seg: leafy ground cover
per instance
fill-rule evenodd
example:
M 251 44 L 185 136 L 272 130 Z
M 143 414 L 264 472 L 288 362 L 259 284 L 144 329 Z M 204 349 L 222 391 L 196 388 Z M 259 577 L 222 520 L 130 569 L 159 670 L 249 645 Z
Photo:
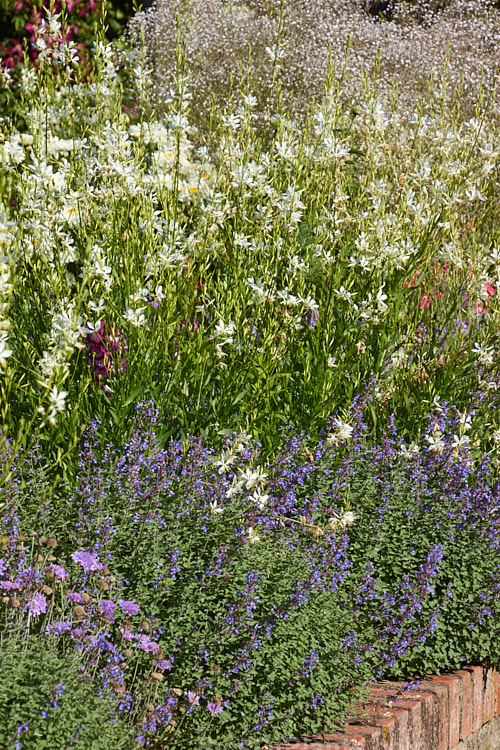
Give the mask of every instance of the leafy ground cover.
M 161 108 L 155 106 L 147 53 L 95 41 L 91 71 L 83 81 L 70 45 L 60 44 L 60 18 L 51 14 L 39 30 L 38 68 L 8 91 L 17 103 L 0 123 L 2 217 L 0 226 L 1 506 L 0 567 L 1 649 L 0 744 L 20 748 L 190 746 L 195 742 L 254 745 L 342 725 L 348 708 L 373 677 L 411 678 L 468 663 L 498 664 L 499 567 L 498 536 L 498 298 L 500 283 L 498 224 L 498 117 L 493 90 L 478 99 L 474 116 L 466 116 L 446 82 L 433 79 L 412 115 L 406 116 L 367 77 L 362 98 L 346 106 L 342 93 L 342 70 L 330 64 L 325 97 L 300 119 L 280 104 L 280 66 L 276 63 L 269 92 L 254 89 L 250 73 L 242 90 L 215 102 L 202 127 L 194 127 L 186 56 L 179 38 L 174 83 Z M 282 58 L 279 39 L 269 55 L 273 64 Z

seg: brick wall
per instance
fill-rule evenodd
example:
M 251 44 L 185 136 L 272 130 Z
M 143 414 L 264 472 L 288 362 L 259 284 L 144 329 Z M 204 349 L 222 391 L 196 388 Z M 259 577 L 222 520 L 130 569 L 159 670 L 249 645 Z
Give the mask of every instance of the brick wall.
M 481 728 L 500 715 L 500 674 L 493 670 L 480 667 L 468 667 L 446 675 L 428 677 L 410 690 L 405 690 L 404 683 L 390 682 L 373 683 L 370 688 L 371 698 L 364 704 L 357 704 L 349 718 L 350 724 L 344 731 L 326 735 L 319 735 L 274 746 L 273 750 L 448 750 L 470 747 L 500 749 L 500 721 L 494 722 L 494 739 L 490 730 L 485 744 L 480 740 Z

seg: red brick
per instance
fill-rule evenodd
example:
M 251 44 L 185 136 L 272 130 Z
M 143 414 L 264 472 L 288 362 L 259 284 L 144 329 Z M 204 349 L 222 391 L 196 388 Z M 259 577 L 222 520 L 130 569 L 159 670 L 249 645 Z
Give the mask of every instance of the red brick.
M 466 667 L 466 671 L 470 672 L 473 684 L 473 713 L 472 730 L 473 732 L 481 728 L 483 724 L 483 668 L 474 666 L 472 667 Z
M 385 710 L 384 708 L 379 708 L 368 711 L 369 715 L 366 724 L 377 727 L 381 729 L 381 740 L 379 743 L 380 750 L 397 750 L 396 741 L 396 721 L 393 715 L 383 715 Z
M 360 735 L 364 737 L 366 750 L 380 750 L 382 743 L 382 730 L 378 727 L 374 727 L 361 724 L 352 724 L 346 730 L 352 729 L 355 730 L 356 735 Z
M 432 682 L 444 685 L 448 687 L 449 714 L 449 720 L 448 745 L 450 749 L 455 747 L 460 742 L 460 727 L 461 705 L 462 699 L 461 678 L 457 675 L 443 675 L 441 676 L 433 676 L 428 679 Z
M 495 675 L 496 679 L 496 714 L 500 716 L 500 673 L 496 671 Z
M 462 707 L 461 714 L 460 737 L 461 740 L 465 740 L 472 734 L 473 718 L 473 682 L 471 672 L 464 670 L 460 670 L 454 673 L 462 679 Z
M 449 708 L 449 700 L 448 687 L 431 680 L 422 680 L 420 683 L 420 688 L 428 692 L 434 693 L 437 699 L 435 708 L 437 715 L 437 720 L 436 725 L 437 731 L 435 739 L 435 746 L 432 750 L 448 750 L 448 729 L 450 717 Z
M 379 740 L 381 736 L 381 731 L 375 728 L 352 725 L 348 725 L 344 730 L 331 733 L 325 733 L 304 737 L 299 741 L 284 743 L 273 745 L 272 750 L 320 750 L 362 750 L 380 750 Z
M 421 742 L 423 725 L 422 722 L 422 702 L 418 700 L 401 700 L 397 699 L 396 707 L 400 709 L 406 710 L 408 714 L 408 747 L 412 750 L 418 747 Z
M 330 743 L 326 742 L 302 742 L 298 743 L 289 743 L 272 746 L 272 750 L 352 750 L 357 747 L 356 745 L 346 744 L 339 744 L 335 742 Z
M 437 703 L 438 701 L 437 696 L 433 693 L 426 693 L 414 692 L 409 700 L 415 701 L 420 705 L 421 711 L 421 721 L 422 725 L 421 736 L 421 743 L 423 748 L 435 748 L 439 731 L 439 712 Z
M 364 733 L 358 730 L 360 728 L 354 725 L 349 725 L 341 732 L 330 734 L 325 734 L 323 739 L 324 743 L 324 750 L 337 750 L 338 746 L 340 748 L 348 747 L 352 750 L 377 750 L 377 746 L 370 743 L 370 737 L 366 737 Z
M 488 668 L 486 675 L 486 684 L 484 688 L 483 707 L 483 723 L 486 723 L 494 718 L 496 714 L 496 682 L 494 670 Z

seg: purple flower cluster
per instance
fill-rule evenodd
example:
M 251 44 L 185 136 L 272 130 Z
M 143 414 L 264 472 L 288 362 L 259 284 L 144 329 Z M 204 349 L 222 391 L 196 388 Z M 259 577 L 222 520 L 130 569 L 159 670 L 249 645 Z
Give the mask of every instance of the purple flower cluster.
M 124 353 L 128 351 L 128 343 L 126 338 L 119 328 L 115 328 L 111 334 L 107 334 L 104 321 L 100 321 L 99 330 L 87 334 L 86 339 L 87 347 L 86 356 L 88 365 L 92 367 L 92 373 L 95 384 L 100 384 L 101 389 L 108 395 L 109 387 L 106 382 L 118 375 L 123 375 L 126 371 L 126 359 Z
M 500 492 L 488 455 L 473 459 L 466 441 L 457 448 L 455 437 L 463 427 L 463 416 L 445 403 L 430 423 L 427 435 L 442 434 L 443 449 L 436 453 L 424 434 L 419 453 L 408 452 L 391 417 L 383 438 L 374 445 L 364 422 L 371 394 L 356 398 L 345 420 L 353 428 L 350 443 L 332 444 L 326 433 L 315 446 L 305 434 L 290 433 L 272 462 L 261 459 L 260 445 L 229 434 L 221 447 L 235 457 L 220 472 L 220 452 L 189 436 L 161 446 L 158 437 L 164 428 L 152 403 L 138 406 L 132 432 L 125 446 L 101 445 L 97 421 L 86 430 L 70 503 L 75 540 L 57 562 L 44 536 L 42 560 L 33 561 L 29 547 L 21 545 L 14 490 L 7 506 L 3 527 L 9 542 L 0 561 L 0 587 L 8 598 L 7 617 L 83 653 L 98 683 L 114 687 L 118 714 L 133 712 L 137 718 L 137 743 L 176 741 L 201 735 L 217 740 L 236 729 L 242 738 L 267 732 L 275 738 L 326 728 L 331 716 L 342 717 L 362 691 L 363 682 L 374 677 L 419 675 L 434 669 L 439 658 L 449 666 L 480 658 L 487 634 L 500 616 L 499 527 Z M 469 552 L 468 569 L 482 549 L 481 566 L 470 579 L 456 567 Z M 348 508 L 356 520 L 348 527 L 331 523 Z M 63 613 L 55 615 L 53 584 L 63 595 Z M 464 618 L 462 630 L 451 626 L 458 610 Z M 55 521 L 56 510 L 42 521 L 48 527 Z M 493 659 L 499 648 L 490 641 Z M 464 642 L 462 631 L 473 634 Z

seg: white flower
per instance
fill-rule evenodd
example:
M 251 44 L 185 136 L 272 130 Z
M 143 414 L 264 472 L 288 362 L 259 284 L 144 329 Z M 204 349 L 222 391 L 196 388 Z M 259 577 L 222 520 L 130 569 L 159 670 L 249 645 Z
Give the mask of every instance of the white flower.
M 403 457 L 409 459 L 414 457 L 418 455 L 420 449 L 416 443 L 412 442 L 409 446 L 403 445 L 398 453 Z
M 220 319 L 218 323 L 215 328 L 215 332 L 212 338 L 219 338 L 225 337 L 225 341 L 222 343 L 232 343 L 233 339 L 235 324 L 231 319 L 227 325 Z
M 388 307 L 385 303 L 385 299 L 386 301 L 388 297 L 383 292 L 383 287 L 378 290 L 376 300 L 377 306 L 379 311 L 382 312 L 387 311 Z
M 83 335 L 87 335 L 92 334 L 100 331 L 102 321 L 100 319 L 94 323 L 87 321 L 86 325 L 81 327 L 80 331 Z
M 252 544 L 258 543 L 260 540 L 260 538 L 258 534 L 254 529 L 253 527 L 250 527 L 248 531 L 248 542 Z
M 244 472 L 241 472 L 240 480 L 239 480 L 246 489 L 251 489 L 257 484 L 265 480 L 269 476 L 258 468 L 254 472 L 251 468 L 247 468 Z
M 341 286 L 339 290 L 334 289 L 334 293 L 335 295 L 351 304 L 352 302 L 353 294 L 347 290 L 346 290 L 344 286 Z
M 309 296 L 309 297 L 305 298 L 301 298 L 301 300 L 305 307 L 307 307 L 311 312 L 315 312 L 319 311 L 319 306 L 313 298 Z
M 106 305 L 103 298 L 101 297 L 99 301 L 99 302 L 90 301 L 89 305 L 94 315 L 99 315 L 100 313 L 105 311 L 107 306 Z M 100 325 L 100 320 L 99 323 Z
M 444 409 L 440 402 L 440 399 L 439 394 L 434 397 L 432 404 L 433 409 L 438 413 L 442 413 Z
M 329 355 L 327 359 L 327 366 L 334 369 L 335 368 L 339 367 L 338 366 L 336 363 L 336 358 L 333 356 Z
M 234 131 L 238 131 L 240 124 L 240 118 L 232 113 L 227 116 L 222 115 L 222 119 L 224 126 Z
M 280 48 L 278 45 L 274 44 L 271 48 L 266 46 L 265 50 L 271 62 L 273 63 L 278 60 L 283 60 L 286 56 L 284 49 Z
M 459 419 L 461 431 L 465 432 L 471 429 L 471 420 L 472 418 L 470 414 L 465 413 L 459 415 Z
M 258 101 L 256 97 L 250 94 L 248 95 L 243 95 L 242 99 L 244 104 L 250 108 L 251 108 L 255 107 L 258 103 Z
M 355 513 L 351 511 L 346 511 L 340 516 L 334 515 L 329 519 L 328 523 L 328 527 L 334 530 L 338 527 L 344 528 L 353 524 L 357 517 Z
M 164 298 L 165 300 L 166 296 L 163 291 L 163 286 L 158 284 L 155 288 L 155 297 L 158 302 L 161 302 Z
M 52 413 L 55 413 L 64 411 L 66 405 L 65 402 L 65 397 L 67 396 L 67 392 L 63 391 L 58 391 L 57 386 L 54 386 L 51 392 L 49 397 L 50 401 L 50 408 Z
M 229 451 L 223 450 L 221 456 L 221 460 L 216 461 L 215 464 L 216 467 L 219 467 L 218 471 L 219 475 L 225 473 L 230 467 L 232 463 L 234 463 L 236 456 Z
M 144 325 L 148 321 L 142 311 L 146 308 L 141 307 L 134 310 L 128 306 L 123 316 L 126 320 L 136 327 Z
M 336 428 L 335 432 L 330 434 L 326 441 L 328 445 L 333 445 L 351 438 L 353 431 L 353 427 L 339 419 L 335 418 L 334 423 Z
M 477 355 L 478 360 L 480 364 L 489 365 L 493 363 L 494 348 L 481 343 L 475 342 L 472 352 Z
M 210 502 L 210 511 L 215 514 L 220 514 L 224 512 L 224 508 L 218 505 L 218 501 L 214 500 L 213 502 Z
M 263 510 L 268 501 L 270 496 L 267 494 L 262 494 L 260 490 L 255 490 L 250 497 L 246 498 L 252 501 L 256 504 L 259 510 Z
M 340 520 L 340 525 L 343 527 L 350 526 L 353 524 L 357 517 L 352 511 L 346 511 L 343 515 Z
M 427 435 L 426 439 L 429 443 L 429 450 L 435 453 L 440 454 L 444 452 L 445 444 L 442 438 L 442 433 L 437 432 L 433 435 Z
M 5 334 L 2 334 L 0 341 L 0 369 L 3 369 L 5 367 L 7 358 L 12 355 L 13 351 L 6 347 L 7 337 Z
M 470 440 L 469 436 L 465 435 L 460 436 L 456 435 L 453 435 L 453 441 L 452 448 L 456 451 L 463 447 L 470 445 Z

